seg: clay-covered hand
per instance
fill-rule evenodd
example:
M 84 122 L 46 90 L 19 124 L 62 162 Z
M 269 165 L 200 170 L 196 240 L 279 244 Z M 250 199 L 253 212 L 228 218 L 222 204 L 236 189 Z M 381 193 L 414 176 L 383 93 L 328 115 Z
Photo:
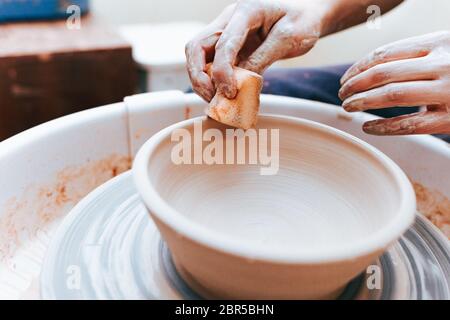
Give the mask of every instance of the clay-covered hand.
M 321 14 L 324 10 L 324 5 L 319 5 L 319 1 L 279 0 L 241 0 L 234 4 L 229 6 L 210 24 L 198 35 L 186 45 L 187 67 L 194 91 L 209 102 L 214 95 L 217 88 L 226 98 L 233 99 L 237 93 L 237 83 L 233 73 L 233 66 L 238 66 L 260 74 L 274 62 L 280 59 L 298 56 L 308 52 L 314 45 L 320 36 L 321 20 Z M 213 61 L 212 72 L 212 78 L 209 77 L 205 70 L 207 63 Z
M 380 135 L 426 134 L 443 133 L 450 133 L 450 32 L 444 31 L 402 40 L 382 47 L 376 50 L 350 68 L 341 79 L 342 87 L 339 94 L 343 101 L 343 107 L 350 112 L 399 106 L 426 106 L 426 111 L 394 118 L 371 121 L 364 124 L 363 128 L 366 133 Z

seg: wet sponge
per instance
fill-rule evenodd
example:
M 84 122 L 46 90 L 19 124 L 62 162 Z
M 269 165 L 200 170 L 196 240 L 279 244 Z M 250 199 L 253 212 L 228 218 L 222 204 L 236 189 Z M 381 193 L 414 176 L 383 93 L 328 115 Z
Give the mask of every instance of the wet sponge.
M 211 101 L 206 114 L 213 119 L 224 124 L 235 127 L 244 129 L 248 129 L 256 125 L 260 102 L 260 93 L 262 88 L 263 80 L 259 74 L 238 67 L 234 67 L 234 74 L 237 84 L 238 93 L 234 99 L 229 99 L 218 92 L 216 94 Z

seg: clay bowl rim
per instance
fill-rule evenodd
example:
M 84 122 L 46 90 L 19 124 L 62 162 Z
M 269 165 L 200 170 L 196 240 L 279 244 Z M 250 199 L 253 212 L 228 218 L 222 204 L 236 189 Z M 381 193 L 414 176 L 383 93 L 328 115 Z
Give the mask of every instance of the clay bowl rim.
M 383 227 L 358 241 L 353 241 L 342 245 L 338 248 L 307 250 L 296 249 L 282 250 L 282 248 L 267 248 L 245 243 L 238 239 L 232 239 L 228 236 L 212 230 L 193 221 L 171 207 L 159 194 L 150 182 L 148 168 L 149 160 L 154 151 L 162 141 L 169 137 L 173 130 L 190 126 L 196 121 L 205 121 L 208 117 L 202 116 L 182 121 L 174 124 L 161 130 L 144 143 L 138 152 L 133 163 L 132 172 L 135 185 L 148 210 L 171 229 L 181 235 L 207 247 L 247 259 L 261 260 L 280 263 L 312 264 L 317 263 L 331 263 L 366 256 L 385 249 L 402 235 L 412 224 L 415 218 L 416 208 L 416 200 L 414 191 L 410 182 L 406 175 L 396 163 L 376 148 L 360 139 L 342 131 L 326 125 L 312 121 L 295 117 L 270 114 L 260 114 L 259 117 L 310 127 L 343 139 L 364 150 L 376 158 L 392 175 L 400 190 L 399 199 L 399 209 L 397 215 Z

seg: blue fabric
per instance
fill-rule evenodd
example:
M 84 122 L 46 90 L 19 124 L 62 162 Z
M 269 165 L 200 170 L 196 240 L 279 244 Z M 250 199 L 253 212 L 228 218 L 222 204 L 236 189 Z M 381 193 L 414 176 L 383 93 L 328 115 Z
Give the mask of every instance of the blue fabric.
M 54 0 L 11 0 L 5 1 L 0 0 L 0 22 L 6 22 L 20 20 L 31 20 L 53 18 L 60 18 L 67 17 L 66 9 L 70 5 L 76 5 L 80 7 L 82 13 L 86 13 L 89 8 L 89 0 L 70 0 L 66 1 Z

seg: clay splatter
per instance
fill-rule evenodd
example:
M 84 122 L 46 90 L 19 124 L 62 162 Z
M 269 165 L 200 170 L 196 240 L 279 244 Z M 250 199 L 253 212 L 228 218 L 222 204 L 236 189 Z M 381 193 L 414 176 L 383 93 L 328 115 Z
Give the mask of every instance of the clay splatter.
M 414 189 L 416 194 L 418 210 L 443 232 L 447 237 L 450 240 L 450 200 L 441 193 L 439 191 L 431 190 L 416 182 L 413 182 Z
M 189 107 L 185 107 L 184 112 L 184 116 L 185 120 L 190 119 L 191 117 L 191 108 Z
M 342 112 L 338 112 L 337 114 L 337 118 L 342 120 L 351 122 L 353 119 L 352 115 L 343 113 Z
M 134 134 L 134 139 L 136 140 L 140 140 L 144 138 L 146 139 L 150 138 L 153 134 L 151 128 L 144 127 L 146 128 L 141 128 L 136 130 Z
M 56 174 L 55 182 L 46 186 L 29 186 L 19 198 L 15 197 L 7 201 L 0 216 L 0 262 L 13 257 L 17 249 L 24 243 L 35 239 L 40 232 L 46 232 L 51 224 L 57 221 L 68 213 L 74 205 L 96 187 L 117 175 L 131 169 L 131 159 L 127 156 L 123 156 L 114 154 L 104 159 L 91 162 L 83 166 L 67 167 Z

